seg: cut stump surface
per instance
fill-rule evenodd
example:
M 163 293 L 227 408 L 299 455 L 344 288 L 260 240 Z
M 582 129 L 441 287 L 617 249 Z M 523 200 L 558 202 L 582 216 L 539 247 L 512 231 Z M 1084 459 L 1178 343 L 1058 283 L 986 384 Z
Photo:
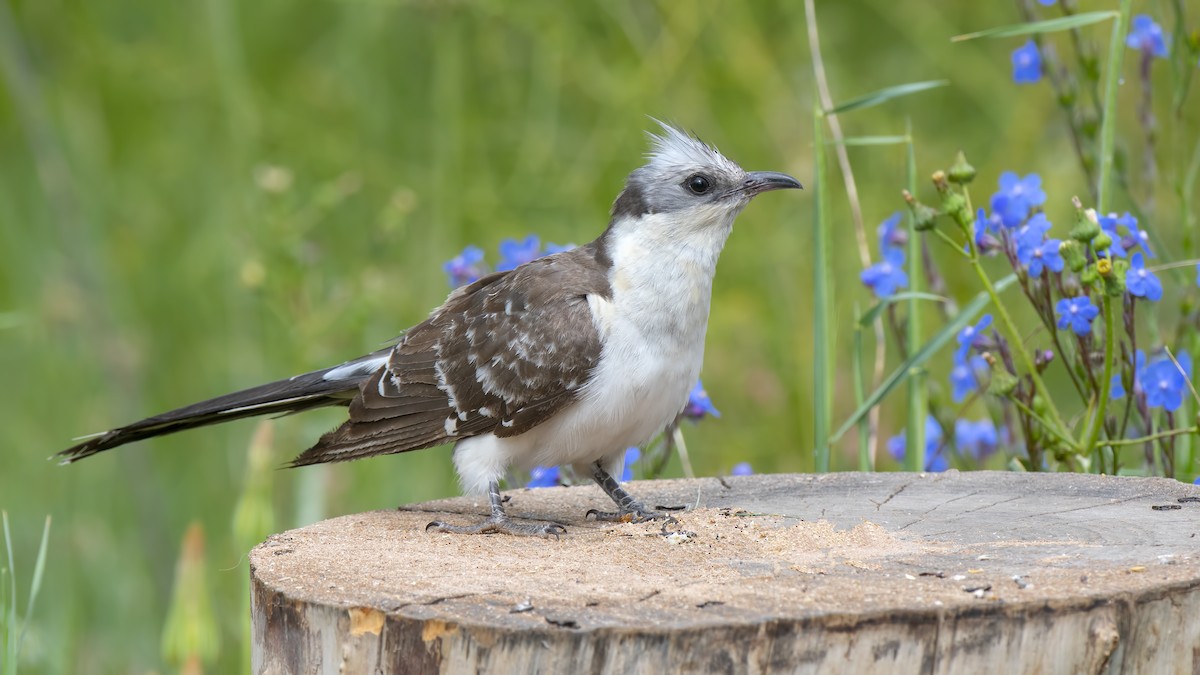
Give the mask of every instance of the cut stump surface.
M 1200 488 L 1171 480 L 1083 475 L 952 471 L 934 474 L 765 475 L 733 478 L 634 482 L 629 490 L 650 504 L 688 505 L 665 530 L 661 523 L 619 524 L 587 522 L 585 511 L 612 506 L 594 486 L 511 491 L 507 509 L 513 517 L 560 522 L 569 532 L 559 540 L 498 535 L 472 536 L 424 532 L 430 519 L 472 524 L 487 512 L 485 499 L 458 498 L 336 518 L 273 536 L 252 551 L 254 673 L 414 672 L 663 673 L 667 672 L 976 673 L 1200 672 Z

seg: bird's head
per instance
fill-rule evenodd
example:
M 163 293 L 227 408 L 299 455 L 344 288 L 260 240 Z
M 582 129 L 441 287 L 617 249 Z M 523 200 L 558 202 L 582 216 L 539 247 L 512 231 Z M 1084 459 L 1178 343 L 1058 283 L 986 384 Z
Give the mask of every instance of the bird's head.
M 699 229 L 714 227 L 727 231 L 736 216 L 755 195 L 771 190 L 803 187 L 795 178 L 779 172 L 748 172 L 706 143 L 667 124 L 659 122 L 663 133 L 650 135 L 652 146 L 647 163 L 630 174 L 624 189 L 613 205 L 612 215 L 614 220 L 635 219 L 651 216 L 674 228 Z

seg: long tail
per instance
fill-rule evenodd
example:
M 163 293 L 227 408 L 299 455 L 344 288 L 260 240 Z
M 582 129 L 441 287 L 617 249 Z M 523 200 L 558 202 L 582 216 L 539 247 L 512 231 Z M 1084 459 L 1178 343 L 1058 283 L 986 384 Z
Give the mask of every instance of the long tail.
M 286 414 L 327 406 L 349 404 L 361 383 L 369 378 L 374 371 L 385 364 L 391 347 L 338 366 L 303 374 L 203 401 L 138 421 L 106 432 L 58 453 L 62 464 L 71 463 L 109 449 L 148 438 L 248 417 L 272 414 Z

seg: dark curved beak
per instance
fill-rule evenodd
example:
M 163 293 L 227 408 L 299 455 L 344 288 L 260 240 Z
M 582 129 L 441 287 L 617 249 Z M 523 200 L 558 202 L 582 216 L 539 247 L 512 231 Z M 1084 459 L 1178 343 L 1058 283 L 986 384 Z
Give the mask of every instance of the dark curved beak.
M 740 187 L 740 191 L 751 196 L 768 191 L 782 189 L 803 189 L 801 183 L 796 179 L 784 173 L 767 171 L 749 172 Z

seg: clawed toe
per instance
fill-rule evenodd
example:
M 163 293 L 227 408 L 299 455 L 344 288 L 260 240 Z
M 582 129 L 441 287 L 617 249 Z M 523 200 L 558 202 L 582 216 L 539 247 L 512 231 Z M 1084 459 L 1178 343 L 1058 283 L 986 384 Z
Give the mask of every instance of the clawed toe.
M 655 510 L 646 509 L 640 506 L 615 512 L 606 512 L 591 508 L 585 515 L 585 519 L 589 520 L 607 522 L 642 523 L 654 520 L 675 521 L 674 516 Z M 676 508 L 657 506 L 656 509 L 669 510 L 682 510 L 682 507 Z
M 426 532 L 432 531 L 459 534 L 505 534 L 517 536 L 535 536 L 558 539 L 562 535 L 567 533 L 566 528 L 556 523 L 518 523 L 505 516 L 494 516 L 476 525 L 455 525 L 439 521 L 432 521 L 426 525 Z

